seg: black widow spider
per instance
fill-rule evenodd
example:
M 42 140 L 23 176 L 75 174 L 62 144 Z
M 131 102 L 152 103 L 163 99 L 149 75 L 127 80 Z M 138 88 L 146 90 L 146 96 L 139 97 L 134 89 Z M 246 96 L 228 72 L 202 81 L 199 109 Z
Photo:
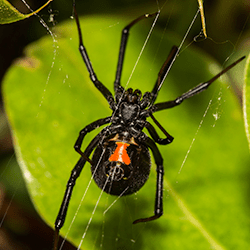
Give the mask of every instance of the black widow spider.
M 163 82 L 179 51 L 178 47 L 173 46 L 167 59 L 160 70 L 155 84 L 151 92 L 147 92 L 142 96 L 140 89 L 133 90 L 132 88 L 124 90 L 120 83 L 125 51 L 130 28 L 142 19 L 154 16 L 158 13 L 143 15 L 134 20 L 123 29 L 120 46 L 116 75 L 114 84 L 115 98 L 111 93 L 98 79 L 94 71 L 82 40 L 82 35 L 74 0 L 73 5 L 79 39 L 79 50 L 89 73 L 91 80 L 107 101 L 113 113 L 108 117 L 100 119 L 91 123 L 81 130 L 78 138 L 74 146 L 75 149 L 81 156 L 71 173 L 60 209 L 55 222 L 55 233 L 54 250 L 57 249 L 59 235 L 59 231 L 63 226 L 74 185 L 84 166 L 87 160 L 91 165 L 91 169 L 93 178 L 98 186 L 103 190 L 109 194 L 122 196 L 134 193 L 144 185 L 148 178 L 150 171 L 150 159 L 149 148 L 151 149 L 156 165 L 157 176 L 156 187 L 156 193 L 154 215 L 150 217 L 135 220 L 133 224 L 155 220 L 163 214 L 163 176 L 164 172 L 162 156 L 156 144 L 165 145 L 171 143 L 173 139 L 154 117 L 152 113 L 162 110 L 174 107 L 180 104 L 186 99 L 191 97 L 205 90 L 218 78 L 245 58 L 243 57 L 233 63 L 211 79 L 198 85 L 175 99 L 170 101 L 155 104 L 157 96 Z M 103 125 L 111 123 L 103 129 L 95 136 L 87 147 L 83 153 L 81 150 L 81 145 L 86 134 Z M 160 138 L 154 127 L 146 120 L 150 116 L 154 122 L 167 138 Z M 152 139 L 142 132 L 143 128 L 147 129 Z M 89 159 L 90 153 L 95 149 L 92 159 Z

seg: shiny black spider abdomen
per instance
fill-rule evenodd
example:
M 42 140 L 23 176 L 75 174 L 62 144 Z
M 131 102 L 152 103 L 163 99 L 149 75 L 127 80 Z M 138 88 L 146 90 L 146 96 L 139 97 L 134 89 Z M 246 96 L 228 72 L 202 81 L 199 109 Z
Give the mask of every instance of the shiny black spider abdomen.
M 93 155 L 92 160 L 93 163 L 91 167 L 92 174 L 94 179 L 96 183 L 101 189 L 107 193 L 114 195 L 126 195 L 134 193 L 140 189 L 144 185 L 148 178 L 150 171 L 151 163 L 149 151 L 145 145 L 136 143 L 133 137 L 126 141 L 125 140 L 121 141 L 117 139 L 118 135 L 115 135 L 110 138 L 106 139 L 102 144 L 97 146 Z

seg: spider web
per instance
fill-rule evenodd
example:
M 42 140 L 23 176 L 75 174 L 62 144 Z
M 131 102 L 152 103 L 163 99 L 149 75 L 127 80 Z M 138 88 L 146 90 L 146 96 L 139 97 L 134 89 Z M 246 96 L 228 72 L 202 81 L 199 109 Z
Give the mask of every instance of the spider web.
M 140 192 L 132 197 L 123 197 L 120 201 L 120 197 L 114 198 L 104 194 L 101 190 L 99 197 L 95 197 L 96 202 L 92 208 L 92 212 L 87 223 L 86 227 L 82 229 L 82 239 L 78 246 L 78 249 L 85 246 L 84 244 L 85 238 L 88 234 L 92 224 L 96 228 L 96 222 L 94 222 L 96 214 L 96 210 L 100 206 L 103 214 L 102 219 L 97 222 L 103 221 L 97 231 L 100 236 L 101 240 L 97 239 L 99 236 L 93 241 L 93 249 L 105 249 L 105 237 L 112 237 L 111 242 L 113 241 L 115 246 L 119 247 L 118 242 L 122 239 L 129 246 L 128 249 L 138 249 L 138 244 L 143 236 L 143 231 L 155 230 L 155 225 L 148 224 L 139 226 L 141 227 L 140 233 L 132 233 L 133 237 L 128 237 L 128 235 L 122 235 L 123 231 L 120 229 L 124 226 L 120 223 L 125 221 L 118 218 L 117 219 L 119 231 L 112 235 L 107 235 L 105 228 L 109 224 L 109 220 L 107 218 L 113 211 L 112 209 L 121 201 L 124 207 L 121 213 L 128 213 L 129 217 L 135 218 L 137 208 L 141 202 L 145 202 L 145 199 L 141 199 Z M 174 186 L 170 186 L 167 175 L 165 178 L 165 183 L 164 216 L 169 217 L 167 208 L 167 203 L 172 203 L 170 195 L 178 200 L 178 196 L 175 192 L 184 182 L 182 176 L 183 171 L 188 170 L 189 153 L 194 151 L 193 146 L 201 128 L 205 119 L 209 116 L 208 111 L 212 108 L 211 113 L 215 120 L 208 119 L 211 126 L 215 126 L 223 111 L 223 104 L 225 100 L 223 96 L 223 90 L 217 88 L 212 96 L 209 97 L 203 113 L 199 114 L 200 118 L 194 122 L 193 134 L 187 134 L 190 140 L 187 144 L 185 152 L 180 153 L 180 163 L 176 166 L 171 165 L 171 159 L 168 168 L 174 168 L 170 172 L 170 176 L 175 175 L 172 183 L 176 182 Z M 48 84 L 52 84 L 50 81 L 51 73 L 54 69 L 54 64 L 57 60 L 57 40 L 51 29 L 46 24 L 43 19 L 39 17 L 40 22 L 47 30 L 53 40 L 54 54 L 51 65 L 51 70 L 47 78 L 44 89 L 44 93 L 39 106 L 43 106 L 43 100 L 46 96 L 46 91 Z M 187 208 L 189 207 L 182 203 L 184 214 L 191 221 L 195 224 L 197 228 L 201 228 L 204 236 L 212 246 L 216 246 L 216 249 L 223 249 L 209 233 L 204 228 L 202 225 Z M 157 23 L 153 21 L 150 31 L 134 64 L 132 72 L 127 81 L 126 87 L 134 87 L 132 80 L 136 70 L 137 64 L 141 61 L 147 44 Z M 75 217 L 71 219 L 70 227 L 68 227 L 65 239 L 66 241 L 68 235 L 73 229 L 78 212 L 84 204 L 85 196 L 91 188 L 92 176 L 85 190 L 84 190 L 82 198 L 79 202 L 79 206 L 75 213 Z M 181 43 L 182 47 L 180 54 L 181 57 L 192 44 L 192 42 L 186 45 L 186 38 L 189 34 L 190 30 L 188 29 Z M 152 204 L 154 201 L 154 190 L 148 198 L 151 202 L 146 203 L 147 211 L 145 214 L 151 215 L 153 211 Z M 156 7 L 163 12 L 166 5 L 167 1 L 161 5 L 156 0 Z M 160 46 L 156 49 L 155 56 L 151 63 L 152 65 L 156 59 L 157 55 L 161 49 Z M 173 132 L 178 134 L 178 129 L 174 129 L 173 124 L 167 131 Z M 165 94 L 164 89 L 170 87 L 166 81 L 161 92 Z M 149 185 L 153 184 L 156 176 L 151 174 L 150 179 L 154 179 Z M 194 16 L 193 21 L 197 19 L 198 11 Z M 159 230 L 165 229 L 159 221 L 160 225 Z M 60 249 L 63 249 L 64 242 L 60 245 Z M 170 13 L 168 19 L 169 21 L 171 19 L 172 13 Z M 134 207 L 131 208 L 131 202 L 135 203 Z M 67 76 L 65 77 L 64 82 L 68 82 Z M 82 170 L 87 172 L 87 166 Z M 145 190 L 151 190 L 148 185 Z M 102 198 L 102 205 L 98 205 Z M 131 224 L 131 231 L 135 230 Z M 128 48 L 132 46 L 129 41 Z M 163 94 L 158 97 L 163 99 Z M 189 27 L 192 28 L 193 24 L 192 22 Z M 165 151 L 163 152 L 165 163 Z M 152 236 L 152 241 L 156 242 L 156 241 Z M 171 157 L 169 152 L 167 158 Z M 171 117 L 172 109 L 169 116 L 167 117 Z M 154 165 L 152 168 L 152 173 L 154 170 Z M 170 147 L 167 152 L 171 151 Z M 135 36 L 135 34 L 131 34 L 131 36 Z M 194 87 L 196 83 L 192 83 Z M 180 198 L 178 202 L 182 202 Z M 163 149 L 160 146 L 160 151 Z M 159 114 L 159 121 L 161 116 Z M 77 183 L 75 188 L 77 190 Z M 174 112 L 179 112 L 175 110 Z

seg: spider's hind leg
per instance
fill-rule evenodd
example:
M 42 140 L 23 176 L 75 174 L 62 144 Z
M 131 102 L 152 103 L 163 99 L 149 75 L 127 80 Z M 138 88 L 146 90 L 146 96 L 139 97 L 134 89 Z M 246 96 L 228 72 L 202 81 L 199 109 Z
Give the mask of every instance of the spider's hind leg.
M 74 187 L 77 179 L 79 177 L 82 170 L 86 162 L 85 158 L 81 157 L 71 172 L 71 174 L 67 184 L 62 203 L 61 203 L 59 211 L 54 226 L 55 224 L 54 243 L 53 250 L 57 250 L 58 246 L 59 234 L 60 230 L 63 226 L 65 221 L 68 209 L 69 204 L 73 190 Z M 89 157 L 91 153 L 97 145 L 98 143 L 101 139 L 104 133 L 100 132 L 90 143 L 85 150 L 84 153 L 87 157 Z
M 146 137 L 144 142 L 151 150 L 153 154 L 157 167 L 156 171 L 157 171 L 156 193 L 155 200 L 155 204 L 154 215 L 150 217 L 138 219 L 133 222 L 133 224 L 136 224 L 140 222 L 146 222 L 154 220 L 159 218 L 163 213 L 163 178 L 164 172 L 163 163 L 163 159 L 159 150 L 156 145 L 154 141 L 148 137 Z

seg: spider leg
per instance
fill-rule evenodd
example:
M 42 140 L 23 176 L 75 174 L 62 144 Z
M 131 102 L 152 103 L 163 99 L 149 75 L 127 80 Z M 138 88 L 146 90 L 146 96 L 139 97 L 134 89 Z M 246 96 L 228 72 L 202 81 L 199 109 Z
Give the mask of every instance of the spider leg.
M 115 106 L 114 100 L 113 96 L 109 90 L 98 80 L 93 68 L 91 62 L 89 58 L 85 47 L 83 44 L 82 34 L 80 26 L 80 24 L 78 16 L 75 5 L 75 1 L 73 1 L 73 5 L 74 13 L 76 21 L 78 31 L 79 39 L 79 50 L 83 59 L 90 76 L 91 81 L 93 82 L 95 86 L 102 94 L 105 97 L 109 104 L 112 110 L 114 110 Z
M 71 172 L 71 175 L 69 179 L 67 184 L 66 189 L 63 200 L 61 204 L 60 209 L 58 214 L 54 226 L 55 224 L 54 244 L 53 250 L 57 250 L 59 234 L 60 229 L 63 227 L 65 220 L 68 208 L 72 193 L 75 183 L 81 172 L 86 162 L 85 158 L 81 157 Z M 94 138 L 87 147 L 84 152 L 84 156 L 89 157 L 91 153 L 97 145 L 98 143 L 101 139 L 103 135 L 103 131 L 101 131 L 98 135 L 94 137 Z
M 152 106 L 152 111 L 154 112 L 170 108 L 174 107 L 182 103 L 184 100 L 189 98 L 205 90 L 216 80 L 222 75 L 225 73 L 240 62 L 245 58 L 245 57 L 246 56 L 242 57 L 227 67 L 211 79 L 209 81 L 201 83 L 192 89 L 190 90 L 178 97 L 174 100 L 169 101 L 156 104 Z
M 86 154 L 81 151 L 81 147 L 83 140 L 86 135 L 86 134 L 99 127 L 110 122 L 111 121 L 111 117 L 105 117 L 107 118 L 100 119 L 90 124 L 83 128 L 80 132 L 77 140 L 74 146 L 74 149 L 86 160 L 92 165 L 92 161 L 86 156 Z
M 121 39 L 119 53 L 118 61 L 116 75 L 114 85 L 115 93 L 117 93 L 119 89 L 120 85 L 120 82 L 123 65 L 125 52 L 130 28 L 134 25 L 141 20 L 145 18 L 152 17 L 160 13 L 158 12 L 151 14 L 145 14 L 141 16 L 134 20 L 130 23 L 122 30 L 122 34 Z
M 158 93 L 159 92 L 166 77 L 174 62 L 178 54 L 179 50 L 177 46 L 173 46 L 166 60 L 163 64 L 158 74 L 158 77 L 156 82 L 154 86 L 152 91 L 151 92 L 152 97 L 151 101 L 151 105 L 153 105 L 157 97 Z
M 162 199 L 163 195 L 163 178 L 164 172 L 163 163 L 163 159 L 159 150 L 154 142 L 151 138 L 147 137 L 146 138 L 144 142 L 151 150 L 153 154 L 157 167 L 156 172 L 157 170 L 157 180 L 156 191 L 155 204 L 154 215 L 150 217 L 138 219 L 133 222 L 133 224 L 136 224 L 140 222 L 146 222 L 154 220 L 160 217 L 163 213 L 163 203 Z
M 151 115 L 152 118 L 154 118 L 153 120 L 157 122 L 156 124 L 162 131 L 166 136 L 166 138 L 160 138 L 155 129 L 150 123 L 146 121 L 145 126 L 149 132 L 151 136 L 155 142 L 161 145 L 165 145 L 170 143 L 172 142 L 174 138 L 170 135 L 167 132 L 158 122 L 159 121 L 154 120 L 155 118 Z

